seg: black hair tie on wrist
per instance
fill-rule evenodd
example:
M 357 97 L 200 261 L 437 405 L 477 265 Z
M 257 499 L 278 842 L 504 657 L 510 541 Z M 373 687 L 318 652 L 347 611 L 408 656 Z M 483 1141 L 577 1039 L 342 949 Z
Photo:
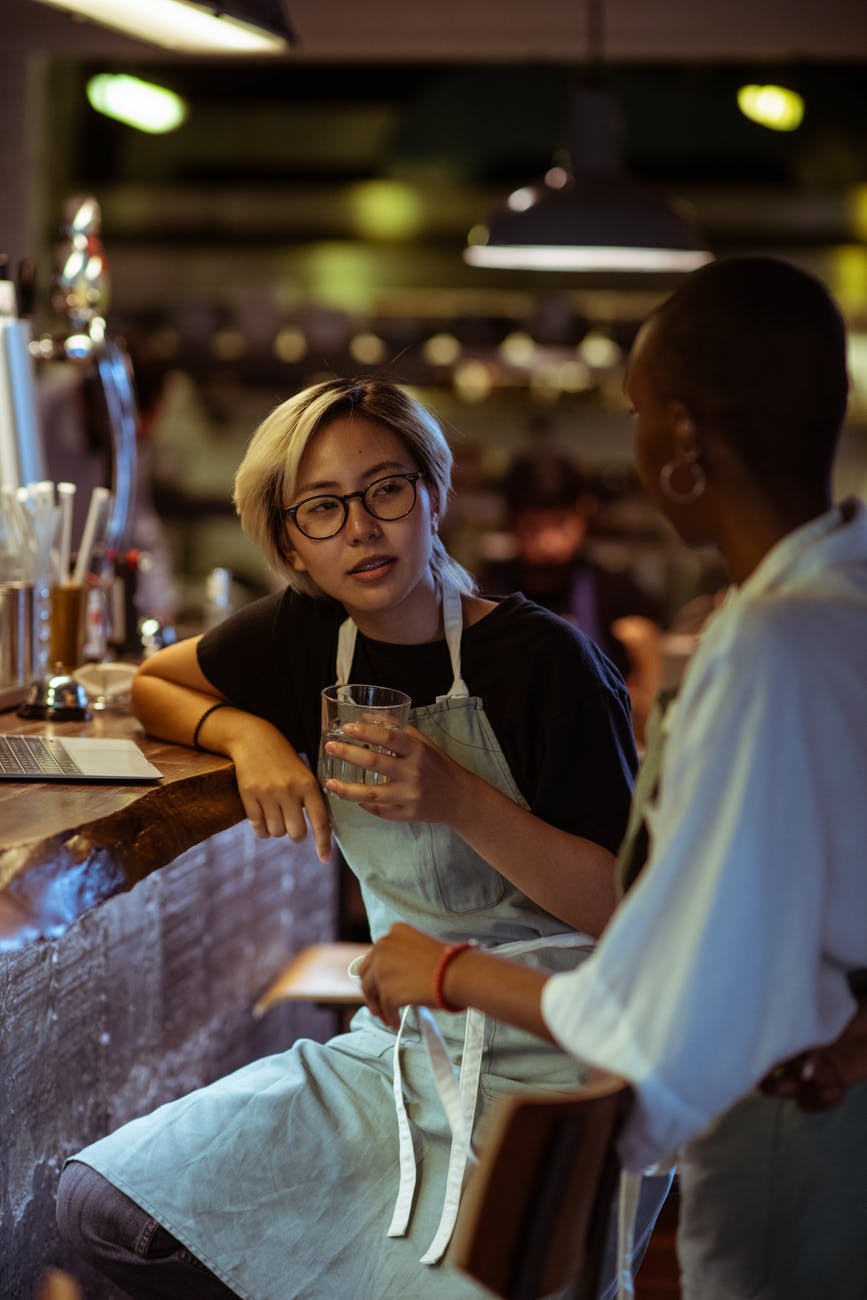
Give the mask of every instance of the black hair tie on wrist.
M 206 709 L 199 719 L 194 729 L 192 741 L 193 747 L 197 750 L 204 752 L 204 748 L 199 742 L 199 737 L 201 729 L 204 723 L 211 714 L 217 710 L 228 706 L 225 702 L 218 702 Z

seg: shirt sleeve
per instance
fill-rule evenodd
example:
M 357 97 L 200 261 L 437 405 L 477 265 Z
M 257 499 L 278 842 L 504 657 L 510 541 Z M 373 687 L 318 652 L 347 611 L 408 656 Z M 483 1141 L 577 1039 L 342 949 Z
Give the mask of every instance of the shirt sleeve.
M 275 628 L 283 595 L 279 593 L 252 601 L 209 631 L 199 641 L 197 653 L 200 668 L 211 684 L 237 706 L 272 721 L 278 696 L 274 686 L 277 679 L 274 660 Z
M 826 888 L 834 866 L 829 856 L 828 818 L 836 804 L 832 786 L 845 758 L 812 725 L 803 651 L 774 633 L 773 623 L 760 618 L 725 652 L 691 668 L 673 713 L 658 803 L 649 816 L 651 861 L 610 924 L 593 956 L 576 971 L 551 978 L 543 993 L 543 1015 L 557 1040 L 581 1059 L 630 1078 L 637 1100 L 621 1139 L 621 1155 L 627 1168 L 640 1169 L 669 1157 L 754 1086 L 780 1059 L 837 1036 L 854 1009 L 843 971 L 825 956 Z
M 568 833 L 590 839 L 616 853 L 626 827 L 635 768 L 637 764 L 626 689 L 616 669 L 587 637 L 558 617 L 520 597 L 510 599 L 495 629 L 491 626 L 477 675 L 478 652 L 467 664 L 470 690 L 481 693 L 485 708 L 511 770 L 534 815 Z M 483 631 L 486 619 L 476 627 Z
M 568 692 L 559 692 L 560 707 L 548 718 L 539 754 L 531 806 L 535 816 L 570 833 L 590 839 L 616 854 L 626 828 L 637 761 L 626 692 L 608 685 L 590 656 L 576 663 L 584 682 L 579 695 L 563 707 Z M 579 676 L 573 664 L 572 676 Z

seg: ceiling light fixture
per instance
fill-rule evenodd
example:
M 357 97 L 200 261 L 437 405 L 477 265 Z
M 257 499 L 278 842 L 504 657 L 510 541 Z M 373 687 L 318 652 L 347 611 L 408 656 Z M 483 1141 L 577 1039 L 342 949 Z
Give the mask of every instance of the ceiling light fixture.
M 559 158 L 540 182 L 516 189 L 485 225 L 472 228 L 463 256 L 466 262 L 475 267 L 586 272 L 687 272 L 713 259 L 688 213 L 630 179 L 622 169 L 619 121 L 616 103 L 601 79 L 602 15 L 601 0 L 588 0 L 588 72 L 573 92 L 567 156 Z
M 795 131 L 802 122 L 805 108 L 803 98 L 796 92 L 780 85 L 766 85 L 748 84 L 739 88 L 737 95 L 738 108 L 748 119 L 771 130 L 784 131 Z
M 138 39 L 174 50 L 194 54 L 260 55 L 281 53 L 288 49 L 294 38 L 277 0 L 202 0 L 201 4 L 193 0 L 40 0 L 45 4 L 70 12 Z
M 146 133 L 157 134 L 167 133 L 179 127 L 187 115 L 187 106 L 184 100 L 174 92 L 166 88 L 130 75 L 102 73 L 89 78 L 86 89 L 88 101 L 95 111 Z

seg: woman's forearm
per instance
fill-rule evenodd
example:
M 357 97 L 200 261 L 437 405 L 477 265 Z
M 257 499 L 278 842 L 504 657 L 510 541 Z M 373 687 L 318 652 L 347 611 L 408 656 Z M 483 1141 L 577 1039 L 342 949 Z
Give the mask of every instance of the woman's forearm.
M 589 839 L 573 835 L 546 823 L 481 779 L 468 773 L 461 795 L 454 803 L 451 824 L 471 848 L 535 902 L 575 928 L 598 937 L 609 920 L 615 906 L 615 855 Z
M 134 680 L 132 694 L 133 712 L 144 728 L 151 734 L 180 745 L 191 746 L 196 727 L 206 709 L 221 701 L 222 697 L 186 686 L 155 676 L 143 676 L 140 672 Z M 208 727 L 208 740 L 213 729 L 207 725 L 213 719 L 208 719 L 203 726 L 201 740 L 204 744 L 204 728 Z M 209 743 L 207 747 L 221 753 L 218 745 Z
M 476 853 L 536 903 L 573 928 L 598 937 L 615 907 L 615 856 L 599 844 L 546 823 L 466 767 L 413 727 L 384 729 L 370 724 L 346 724 L 341 741 L 328 740 L 326 752 L 386 777 L 382 783 L 348 783 L 331 777 L 327 783 L 327 792 L 351 801 L 383 820 L 429 822 L 450 826 Z
M 231 704 L 212 686 L 199 667 L 197 655 L 197 640 L 191 639 L 165 649 L 143 663 L 133 681 L 132 705 L 135 715 L 149 733 L 178 744 L 190 746 L 197 742 L 201 747 L 234 758 L 263 743 L 263 737 L 267 737 L 267 743 L 276 744 L 278 736 L 282 748 L 294 753 L 288 743 L 269 722 Z M 221 707 L 210 712 L 215 704 Z
M 380 938 L 361 964 L 360 973 L 363 992 L 370 1009 L 387 1024 L 398 1027 L 402 1007 L 407 1005 L 438 1006 L 438 993 L 454 1008 L 473 1007 L 545 1039 L 552 1039 L 541 1013 L 542 990 L 548 977 L 545 972 L 472 948 L 449 955 L 447 945 L 434 937 L 403 923 L 395 923 L 386 935 Z M 438 972 L 442 979 L 437 988 Z
M 263 758 L 268 749 L 276 749 L 281 762 L 292 759 L 303 767 L 295 751 L 283 735 L 268 721 L 232 705 L 219 695 L 157 675 L 140 673 L 134 681 L 133 706 L 136 717 L 150 733 L 179 744 L 190 746 L 196 741 L 202 748 L 249 762 Z
M 545 972 L 479 951 L 469 949 L 458 954 L 449 962 L 444 974 L 442 991 L 449 1005 L 461 1007 L 472 1006 L 495 1018 L 525 1030 L 549 1041 L 553 1038 L 544 1021 L 541 1008 L 542 991 L 549 975 Z
M 149 733 L 182 745 L 191 745 L 196 728 L 206 709 L 225 700 L 204 675 L 198 663 L 198 638 L 190 638 L 162 650 L 144 661 L 134 679 L 132 689 L 132 705 L 135 715 Z M 210 740 L 212 731 L 210 717 L 205 724 Z M 218 745 L 208 745 L 220 752 Z
M 137 717 L 150 733 L 186 746 L 197 742 L 200 747 L 230 757 L 235 764 L 238 792 L 253 830 L 262 837 L 287 835 L 297 843 L 305 838 L 309 824 L 320 860 L 330 860 L 331 838 L 328 815 L 316 778 L 287 739 L 270 721 L 229 704 L 214 690 L 199 668 L 194 643 L 184 643 L 162 651 L 144 664 L 134 680 L 133 705 Z

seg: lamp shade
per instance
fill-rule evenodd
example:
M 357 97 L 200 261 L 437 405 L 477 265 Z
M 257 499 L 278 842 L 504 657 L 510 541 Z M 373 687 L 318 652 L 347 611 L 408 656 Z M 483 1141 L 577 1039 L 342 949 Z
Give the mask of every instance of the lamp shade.
M 43 4 L 72 13 L 130 36 L 174 50 L 194 54 L 257 55 L 283 53 L 293 41 L 292 32 L 278 0 L 39 0 Z
M 665 198 L 630 179 L 621 168 L 616 105 L 605 88 L 580 86 L 573 99 L 569 154 L 566 165 L 552 167 L 542 182 L 516 190 L 491 216 L 486 225 L 472 230 L 463 256 L 469 264 L 481 267 L 570 271 L 687 272 L 713 259 L 690 217 Z

